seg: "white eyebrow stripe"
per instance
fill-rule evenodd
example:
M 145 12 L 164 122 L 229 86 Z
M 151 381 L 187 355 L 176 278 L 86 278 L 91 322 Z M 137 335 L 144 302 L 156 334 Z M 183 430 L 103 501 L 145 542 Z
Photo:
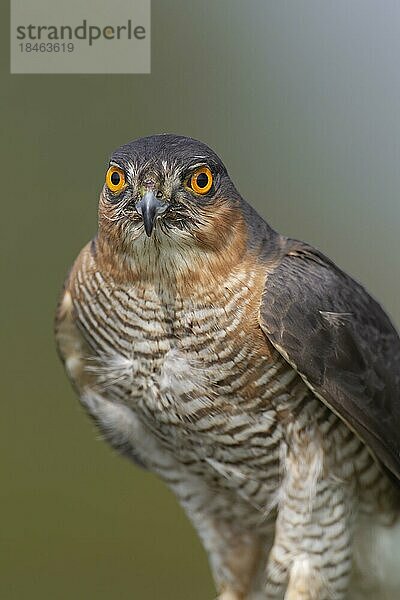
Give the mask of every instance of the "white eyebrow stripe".
M 119 168 L 123 170 L 127 169 L 126 168 L 125 166 L 120 164 L 113 160 L 110 160 L 109 165 L 110 166 L 114 166 Z
M 192 165 L 190 165 L 189 169 L 195 169 L 201 166 L 206 166 L 207 164 L 207 163 L 203 161 L 203 162 L 196 163 Z

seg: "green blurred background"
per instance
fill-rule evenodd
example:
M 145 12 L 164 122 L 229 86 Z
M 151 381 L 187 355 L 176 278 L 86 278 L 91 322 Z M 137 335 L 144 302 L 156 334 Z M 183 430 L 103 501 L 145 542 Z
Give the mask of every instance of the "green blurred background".
M 2 69 L 1 86 L 2 118 L 1 316 L 2 388 L 0 450 L 1 472 L 0 599 L 194 599 L 213 598 L 214 592 L 205 555 L 183 513 L 162 483 L 123 460 L 104 444 L 78 404 L 55 353 L 52 330 L 54 308 L 63 277 L 81 247 L 96 231 L 96 206 L 108 156 L 115 147 L 136 137 L 157 132 L 176 132 L 202 139 L 222 156 L 239 189 L 279 231 L 312 242 L 362 282 L 379 298 L 399 325 L 400 127 L 400 5 L 397 1 L 205 0 L 152 0 L 152 74 L 129 76 L 8 75 L 8 15 L 2 3 Z

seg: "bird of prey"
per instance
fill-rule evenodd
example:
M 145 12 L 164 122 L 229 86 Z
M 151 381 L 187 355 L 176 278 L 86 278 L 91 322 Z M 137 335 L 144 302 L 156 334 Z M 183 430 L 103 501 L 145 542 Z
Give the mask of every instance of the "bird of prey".
M 111 156 L 99 203 L 99 224 L 97 236 L 81 251 L 66 280 L 57 311 L 56 336 L 61 357 L 81 401 L 106 438 L 117 449 L 163 479 L 173 491 L 197 531 L 208 554 L 220 600 L 274 599 L 299 600 L 400 598 L 400 548 L 393 546 L 400 510 L 400 340 L 386 313 L 358 284 L 314 247 L 276 233 L 238 193 L 218 155 L 203 143 L 183 136 L 163 134 L 138 139 L 120 147 Z

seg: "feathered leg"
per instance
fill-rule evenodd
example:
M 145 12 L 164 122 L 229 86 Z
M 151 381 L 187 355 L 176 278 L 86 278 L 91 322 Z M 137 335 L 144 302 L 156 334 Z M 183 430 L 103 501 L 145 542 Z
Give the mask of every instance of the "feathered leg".
M 331 476 L 325 460 L 323 446 L 311 432 L 304 431 L 291 435 L 284 460 L 285 476 L 282 487 L 274 543 L 267 563 L 267 599 L 304 600 L 341 600 L 345 598 L 348 590 L 352 560 L 352 510 L 354 502 L 352 488 Z
M 260 536 L 256 533 L 245 530 L 239 526 L 231 519 L 218 518 L 216 514 L 229 514 L 231 507 L 231 499 L 209 495 L 199 490 L 195 495 L 188 496 L 183 494 L 181 489 L 171 486 L 197 531 L 209 556 L 210 565 L 219 595 L 219 600 L 251 600 L 257 584 L 259 574 L 266 562 L 266 548 L 268 544 L 266 536 Z

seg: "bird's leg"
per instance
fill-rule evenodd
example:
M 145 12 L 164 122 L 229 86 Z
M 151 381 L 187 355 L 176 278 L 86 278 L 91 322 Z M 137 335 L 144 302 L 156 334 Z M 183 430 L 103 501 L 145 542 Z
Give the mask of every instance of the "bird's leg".
M 232 523 L 211 519 L 208 523 L 204 521 L 198 530 L 209 555 L 210 563 L 217 589 L 220 594 L 219 600 L 249 600 L 262 555 L 262 541 L 252 533 L 240 531 L 236 531 Z
M 260 563 L 263 545 L 261 541 L 255 534 L 237 530 L 232 522 L 228 522 L 220 519 L 207 516 L 203 517 L 199 515 L 201 519 L 195 524 L 209 556 L 210 564 L 220 600 L 248 600 Z
M 311 432 L 305 430 L 290 437 L 284 459 L 285 476 L 282 486 L 277 518 L 274 543 L 268 559 L 266 588 L 268 599 L 303 600 L 341 600 L 346 597 L 351 569 L 351 541 L 353 494 L 351 487 L 331 475 L 325 456 L 323 446 Z
M 195 528 L 208 554 L 210 565 L 219 596 L 219 600 L 250 600 L 258 575 L 265 565 L 267 540 L 256 533 L 246 530 L 240 526 L 240 517 L 227 519 L 223 516 L 232 513 L 232 497 L 216 494 L 209 490 L 203 481 L 195 479 L 187 473 L 182 483 L 170 485 Z M 188 493 L 188 484 L 192 493 Z

